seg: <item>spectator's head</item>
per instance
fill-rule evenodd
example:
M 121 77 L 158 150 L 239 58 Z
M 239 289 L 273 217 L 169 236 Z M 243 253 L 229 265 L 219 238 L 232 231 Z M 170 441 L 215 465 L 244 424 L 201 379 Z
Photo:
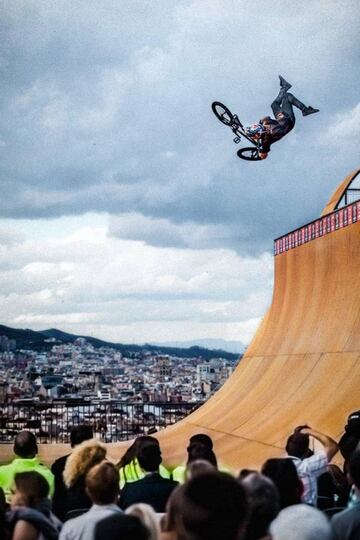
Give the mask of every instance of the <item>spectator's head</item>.
M 198 459 L 186 465 L 185 476 L 185 481 L 189 481 L 189 480 L 197 475 L 216 471 L 216 467 L 207 460 L 203 459 Z
M 218 472 L 195 476 L 179 490 L 180 500 L 179 504 L 180 518 L 176 525 L 177 533 L 193 540 L 239 540 L 243 537 L 247 515 L 248 505 L 245 490 L 241 484 L 230 475 Z
M 205 446 L 211 450 L 213 449 L 213 443 L 211 438 L 207 434 L 199 433 L 190 437 L 189 442 L 189 447 L 196 444 L 201 444 Z
M 149 533 L 149 540 L 158 540 L 160 536 L 160 530 L 159 521 L 155 512 L 151 506 L 147 504 L 142 503 L 138 503 L 130 506 L 126 509 L 125 513 L 129 515 L 137 517 L 144 526 L 148 529 Z
M 71 430 L 70 435 L 70 439 L 71 447 L 74 447 L 86 440 L 92 439 L 93 437 L 93 431 L 91 426 L 89 425 L 82 424 L 74 426 Z
M 86 475 L 85 483 L 87 492 L 92 502 L 98 505 L 106 505 L 114 503 L 117 499 L 119 492 L 119 473 L 115 466 L 111 463 L 103 460 L 102 462 L 92 467 Z
M 346 432 L 356 437 L 360 440 L 360 410 L 359 410 L 350 414 L 348 418 L 347 423 L 345 427 Z
M 119 513 L 115 513 L 97 523 L 95 527 L 94 540 L 141 540 L 150 540 L 150 532 L 141 522 L 137 517 Z
M 162 460 L 160 446 L 151 442 L 143 445 L 138 454 L 138 461 L 141 468 L 146 472 L 154 472 L 158 471 L 160 465 Z
M 356 411 L 349 415 L 345 428 L 345 432 L 341 438 L 339 442 L 339 448 L 341 453 L 345 460 L 344 467 L 344 471 L 348 473 L 348 462 L 352 454 L 356 449 L 360 441 L 360 411 Z
M 16 437 L 14 443 L 14 453 L 18 456 L 25 459 L 30 459 L 35 457 L 38 451 L 38 449 L 35 435 L 28 431 L 21 431 Z
M 288 439 L 286 445 L 286 451 L 288 455 L 300 458 L 301 459 L 307 457 L 309 449 L 309 435 L 303 433 L 299 432 L 294 432 Z
M 346 432 L 345 432 L 341 438 L 339 442 L 339 448 L 341 453 L 345 460 L 344 467 L 344 472 L 347 472 L 348 468 L 348 462 L 352 454 L 356 449 L 360 439 Z
M 331 540 L 332 536 L 331 527 L 327 518 L 321 511 L 305 504 L 301 504 L 292 506 L 281 511 L 279 515 L 275 519 L 270 526 L 271 540 Z
M 257 473 L 257 471 L 253 469 L 247 469 L 245 468 L 240 470 L 238 477 L 239 480 L 243 480 L 244 479 L 251 474 L 256 473 Z
M 48 483 L 42 475 L 35 471 L 29 471 L 25 472 L 17 473 L 14 478 L 14 487 L 15 489 L 11 501 L 12 506 L 21 506 L 34 507 L 42 500 L 47 498 L 49 494 L 49 487 Z
M 195 443 L 188 447 L 188 455 L 187 466 L 194 461 L 200 460 L 204 460 L 209 462 L 213 467 L 217 468 L 217 460 L 215 455 L 213 451 L 206 446 L 198 443 Z
M 91 468 L 105 459 L 106 455 L 106 447 L 94 438 L 83 442 L 76 446 L 71 454 L 67 459 L 63 475 L 66 486 L 69 487 L 73 486 L 80 477 L 84 477 Z
M 246 540 L 256 540 L 261 538 L 266 535 L 269 525 L 276 517 L 280 510 L 280 502 L 277 489 L 272 481 L 267 477 L 258 473 L 251 473 L 245 477 L 242 483 L 246 490 L 248 495 L 250 509 L 250 513 L 246 531 Z
M 352 482 L 360 495 L 360 449 L 359 449 L 352 453 L 352 454 L 350 458 L 348 467 L 349 469 L 349 473 L 348 473 L 351 484 Z
M 141 435 L 135 439 L 131 446 L 127 449 L 125 453 L 117 464 L 118 468 L 124 467 L 128 464 L 134 459 L 137 458 L 140 451 L 143 446 L 149 443 L 153 443 L 159 445 L 159 443 L 156 438 L 149 435 Z
M 263 466 L 261 472 L 266 476 L 271 479 L 277 488 L 279 493 L 281 508 L 300 503 L 303 490 L 303 486 L 298 476 L 297 470 L 292 460 L 288 458 L 274 458 L 266 461 Z

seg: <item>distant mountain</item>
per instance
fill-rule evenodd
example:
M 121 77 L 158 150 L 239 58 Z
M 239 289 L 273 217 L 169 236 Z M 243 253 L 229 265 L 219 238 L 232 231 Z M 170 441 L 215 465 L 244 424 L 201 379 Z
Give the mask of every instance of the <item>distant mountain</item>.
M 242 354 L 246 351 L 246 346 L 240 341 L 229 341 L 221 339 L 197 339 L 199 340 L 185 341 L 163 342 L 157 342 L 153 345 L 168 347 L 174 347 L 187 348 L 195 346 L 201 347 L 212 350 L 220 350 L 237 354 Z
M 0 336 L 3 335 L 7 336 L 10 339 L 16 339 L 17 348 L 26 348 L 30 349 L 34 345 L 36 351 L 39 346 L 44 343 L 44 337 L 41 333 L 27 329 L 14 329 L 0 324 Z
M 57 329 L 50 329 L 39 331 L 33 331 L 29 329 L 14 329 L 0 324 L 0 336 L 4 335 L 11 339 L 15 339 L 17 344 L 17 349 L 27 349 L 39 351 L 45 351 L 50 349 L 54 344 L 54 342 L 48 342 L 49 338 L 55 339 L 57 343 L 73 343 L 78 337 L 83 337 L 96 348 L 103 347 L 110 347 L 120 351 L 123 355 L 132 355 L 146 351 L 183 358 L 188 357 L 201 357 L 207 360 L 214 358 L 224 358 L 232 361 L 236 361 L 240 355 L 224 350 L 211 350 L 197 345 L 186 347 L 180 347 L 163 345 L 147 344 L 142 345 L 114 343 L 102 340 L 89 336 L 81 336 L 64 332 Z

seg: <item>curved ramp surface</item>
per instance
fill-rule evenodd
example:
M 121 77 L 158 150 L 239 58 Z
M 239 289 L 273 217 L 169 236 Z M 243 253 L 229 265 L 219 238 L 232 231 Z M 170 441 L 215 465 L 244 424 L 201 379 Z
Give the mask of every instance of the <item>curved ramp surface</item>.
M 181 462 L 185 457 L 184 452 L 187 436 L 203 430 L 214 438 L 216 451 L 222 463 L 236 468 L 258 466 L 270 457 L 281 455 L 287 438 L 295 426 L 306 423 L 338 439 L 342 433 L 348 414 L 360 407 L 360 202 L 328 216 L 329 231 L 321 228 L 326 226 L 326 217 L 313 224 L 314 238 L 275 256 L 275 281 L 272 303 L 244 357 L 233 374 L 216 395 L 197 411 L 176 425 L 159 434 L 165 460 L 172 464 Z M 347 177 L 337 189 L 326 208 L 331 211 L 342 196 L 345 188 L 360 171 L 356 171 Z

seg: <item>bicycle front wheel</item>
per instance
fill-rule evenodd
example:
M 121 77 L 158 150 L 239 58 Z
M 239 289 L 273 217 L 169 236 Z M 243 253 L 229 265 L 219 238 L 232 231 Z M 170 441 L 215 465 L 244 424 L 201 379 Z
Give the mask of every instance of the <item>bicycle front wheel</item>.
M 231 112 L 226 106 L 219 102 L 213 102 L 212 105 L 212 109 L 215 115 L 220 121 L 226 125 L 231 125 L 233 120 L 233 116 Z

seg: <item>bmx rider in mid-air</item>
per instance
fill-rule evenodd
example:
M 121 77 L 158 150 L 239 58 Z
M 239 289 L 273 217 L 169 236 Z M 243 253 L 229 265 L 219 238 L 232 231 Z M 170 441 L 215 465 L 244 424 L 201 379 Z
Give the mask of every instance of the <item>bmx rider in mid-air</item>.
M 303 117 L 320 111 L 310 106 L 306 106 L 301 102 L 292 94 L 287 91 L 292 87 L 281 75 L 279 75 L 280 83 L 280 92 L 271 105 L 275 119 L 268 116 L 261 119 L 258 123 L 246 128 L 245 129 L 247 134 L 256 141 L 261 141 L 261 151 L 258 156 L 262 159 L 266 159 L 271 145 L 282 138 L 293 129 L 295 122 L 294 106 L 302 111 Z

